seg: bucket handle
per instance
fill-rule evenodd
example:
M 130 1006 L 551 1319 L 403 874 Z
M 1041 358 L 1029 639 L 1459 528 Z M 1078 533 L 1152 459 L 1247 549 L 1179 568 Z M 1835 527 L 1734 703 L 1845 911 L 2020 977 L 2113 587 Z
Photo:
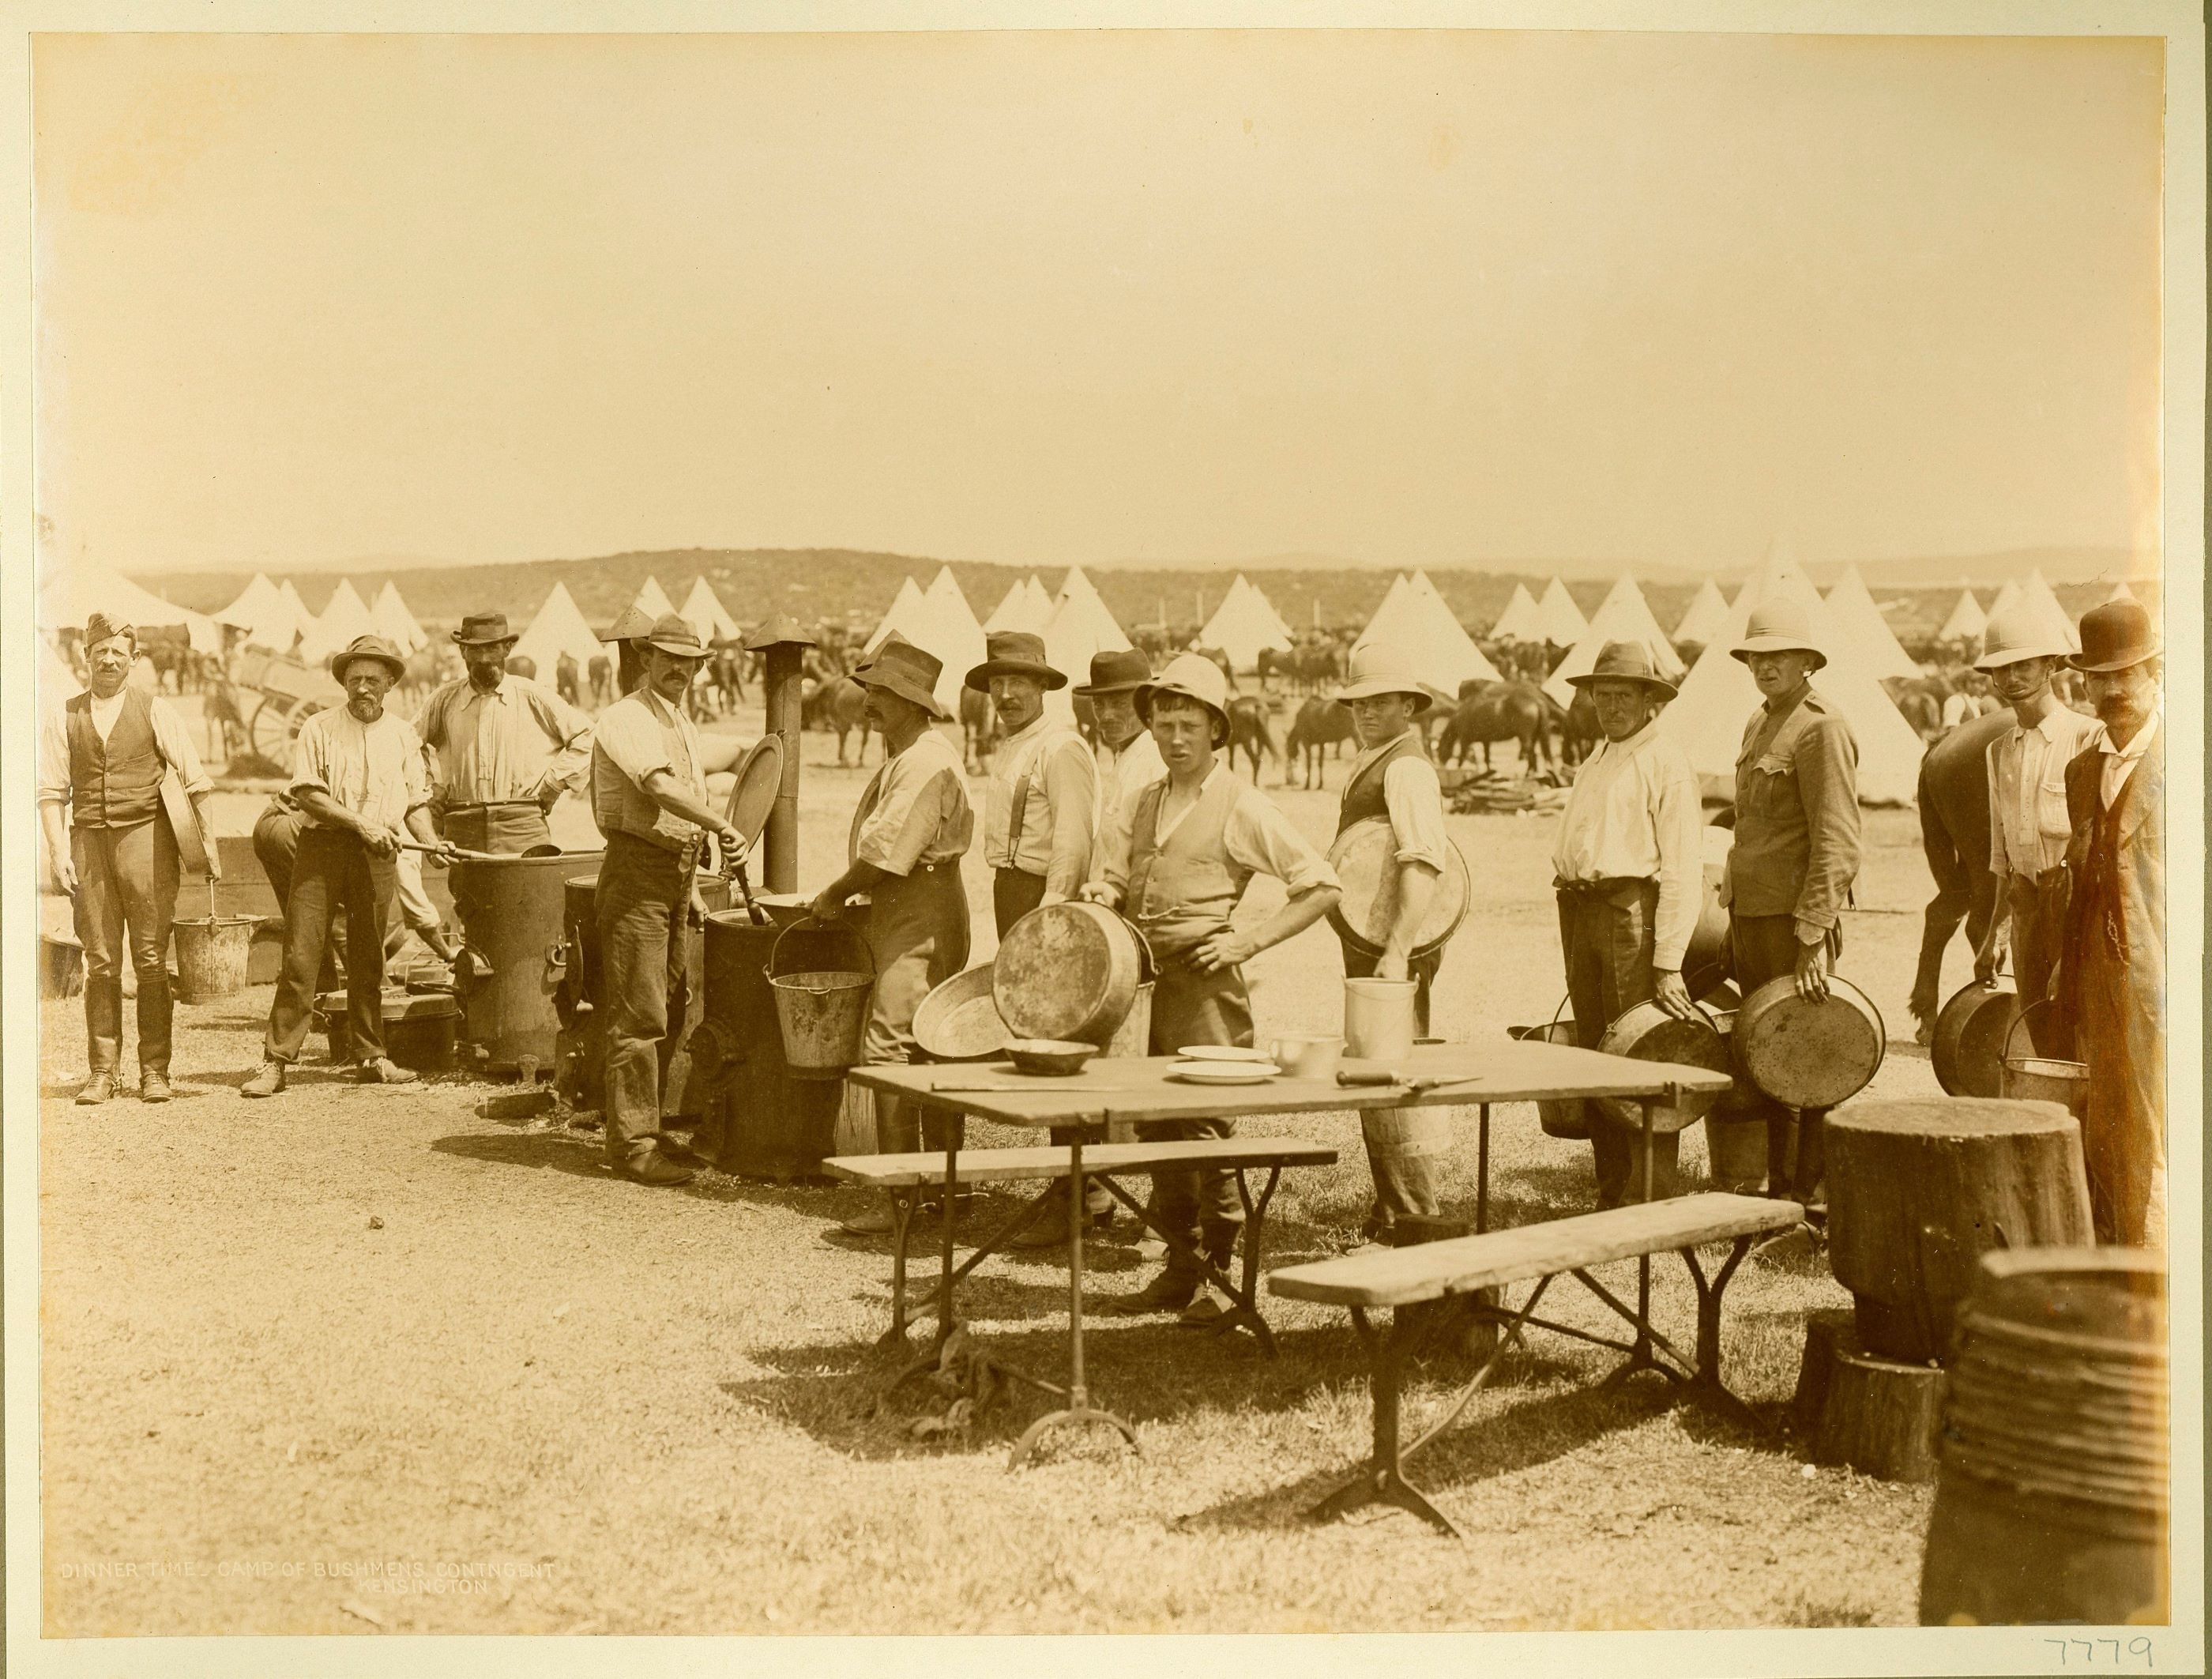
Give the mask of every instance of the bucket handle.
M 1117 916 L 1133 936 L 1137 945 L 1139 957 L 1139 983 L 1158 980 L 1159 970 L 1156 957 L 1149 940 L 1137 923 L 1126 916 Z
M 2008 1063 L 2013 1059 L 2013 1044 L 2014 1034 L 2032 1013 L 2038 1010 L 2051 1007 L 2051 999 L 2045 998 L 2039 1000 L 2017 1012 L 2007 1029 L 2001 1048 L 1999 1059 L 2001 1063 Z M 2032 1050 L 2035 1047 L 2031 1037 L 2030 1047 Z
M 763 974 L 772 979 L 778 976 L 778 957 L 783 940 L 793 931 L 802 927 L 811 927 L 843 933 L 849 942 L 857 946 L 866 965 L 864 970 L 872 982 L 878 976 L 872 951 L 866 940 L 849 928 L 835 923 L 820 922 L 810 913 L 781 929 L 771 948 L 770 956 Z

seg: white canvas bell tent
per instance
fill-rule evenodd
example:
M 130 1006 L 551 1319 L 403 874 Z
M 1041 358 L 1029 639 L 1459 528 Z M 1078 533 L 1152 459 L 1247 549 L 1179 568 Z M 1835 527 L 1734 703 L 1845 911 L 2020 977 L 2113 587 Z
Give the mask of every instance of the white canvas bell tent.
M 1841 637 L 1863 655 L 1877 678 L 1917 677 L 1922 673 L 1920 666 L 1910 657 L 1899 642 L 1856 565 L 1849 565 L 1825 597 L 1825 603 Z
M 1726 622 L 1729 605 L 1714 578 L 1707 576 L 1676 626 L 1672 639 L 1678 646 L 1692 644 L 1701 647 L 1707 643 Z
M 1455 699 L 1462 683 L 1471 679 L 1498 680 L 1498 673 L 1423 575 L 1395 578 L 1383 601 L 1354 643 L 1354 652 L 1370 644 L 1388 648 L 1409 662 L 1415 675 L 1437 700 L 1447 705 Z
M 219 654 L 222 646 L 222 631 L 213 618 L 167 601 L 104 565 L 80 560 L 55 569 L 40 589 L 38 611 L 40 627 L 52 636 L 66 627 L 81 628 L 92 611 L 103 611 L 143 633 L 153 629 L 183 626 L 197 652 Z
M 1540 640 L 1540 616 L 1536 601 L 1522 583 L 1516 582 L 1506 606 L 1491 627 L 1490 640 L 1504 642 L 1523 642 Z
M 1562 648 L 1572 648 L 1587 633 L 1588 623 L 1559 578 L 1552 578 L 1539 604 L 1540 627 L 1544 641 Z
M 1857 785 L 1863 804 L 1911 805 L 1924 744 L 1882 688 L 1863 656 L 1838 630 L 1820 598 L 1800 568 L 1778 546 L 1741 594 L 1724 624 L 1684 679 L 1678 697 L 1661 712 L 1660 727 L 1688 754 L 1707 790 L 1732 795 L 1735 763 L 1747 723 L 1764 702 L 1746 666 L 1729 651 L 1742 640 L 1750 611 L 1755 605 L 1777 597 L 1795 598 L 1804 608 L 1828 664 L 1813 678 L 1814 687 L 1850 724 L 1858 747 Z
M 894 630 L 917 645 L 923 645 L 915 632 L 926 627 L 928 615 L 924 593 L 910 575 L 903 579 L 891 603 L 863 646 L 863 653 L 872 653 Z
M 367 605 L 348 579 L 341 579 L 322 613 L 317 617 L 310 631 L 303 636 L 301 653 L 311 662 L 322 662 L 361 636 L 379 633 Z
M 1011 584 L 998 605 L 982 624 L 986 632 L 1009 630 L 1040 633 L 1049 617 L 1049 601 L 1040 609 L 1030 580 L 1018 580 Z
M 679 611 L 684 620 L 696 629 L 708 643 L 737 642 L 742 638 L 742 630 L 724 607 L 720 597 L 703 575 L 696 579 Z
M 1613 642 L 1630 642 L 1644 647 L 1656 670 L 1669 680 L 1679 680 L 1686 672 L 1681 659 L 1651 612 L 1642 593 L 1632 578 L 1624 573 L 1590 618 L 1587 631 L 1562 660 L 1544 684 L 1544 691 L 1562 707 L 1571 706 L 1575 693 L 1570 679 L 1591 672 L 1603 647 Z
M 513 655 L 529 659 L 542 680 L 551 681 L 561 654 L 566 653 L 575 660 L 580 672 L 587 670 L 591 658 L 604 656 L 613 661 L 614 648 L 600 642 L 562 583 L 556 581 L 544 603 L 519 639 Z
M 404 653 L 414 653 L 427 643 L 428 637 L 400 595 L 395 582 L 387 578 L 370 607 L 370 617 L 377 633 L 392 641 Z
M 2105 598 L 2105 604 L 2127 600 L 2135 600 L 2136 597 L 2125 580 L 2120 580 L 2114 584 L 2111 591 Z
M 1937 634 L 1938 642 L 1978 642 L 1986 627 L 1986 614 L 1971 590 L 1962 589 L 1959 599 Z
M 2022 597 L 2039 612 L 2070 651 L 2079 652 L 2081 648 L 2078 629 L 2073 618 L 2065 610 L 2039 568 L 2033 571 L 2021 590 Z
M 1256 670 L 1260 653 L 1264 649 L 1289 652 L 1295 642 L 1289 628 L 1263 594 L 1240 572 L 1221 603 L 1200 632 L 1200 646 L 1219 650 L 1229 658 L 1232 669 L 1242 674 Z
M 303 642 L 312 631 L 316 621 L 316 615 L 307 608 L 291 579 L 288 577 L 278 583 L 278 593 L 293 615 Z
M 37 636 L 40 650 L 36 680 L 36 703 L 42 715 L 47 707 L 57 704 L 81 690 L 83 686 L 54 644 L 43 635 Z
M 234 601 L 215 615 L 218 624 L 234 625 L 246 631 L 246 643 L 280 654 L 289 654 L 312 625 L 312 617 L 302 617 L 295 607 L 295 597 L 289 597 L 264 574 L 258 574 Z
M 1087 681 L 1091 660 L 1097 653 L 1127 650 L 1132 643 L 1079 566 L 1069 570 L 1042 632 L 1048 664 L 1070 678 L 1070 685 Z M 1067 688 L 1048 693 L 1047 715 L 1065 722 L 1073 720 L 1073 697 Z
M 923 597 L 933 640 L 926 642 L 908 636 L 943 660 L 944 667 L 937 690 L 938 699 L 957 715 L 958 696 L 967 672 L 983 662 L 987 655 L 986 634 L 948 568 L 944 568 Z M 1079 672 L 1073 679 L 1082 680 Z

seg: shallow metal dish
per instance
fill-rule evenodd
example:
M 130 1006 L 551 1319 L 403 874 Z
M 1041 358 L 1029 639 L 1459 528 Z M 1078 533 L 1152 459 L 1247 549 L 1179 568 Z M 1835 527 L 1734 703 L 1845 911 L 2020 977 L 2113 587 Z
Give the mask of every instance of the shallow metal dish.
M 1087 1061 L 1100 1053 L 1095 1044 L 1048 1039 L 1018 1039 L 1008 1043 L 1004 1049 L 1017 1070 L 1035 1075 L 1066 1076 L 1079 1073 Z

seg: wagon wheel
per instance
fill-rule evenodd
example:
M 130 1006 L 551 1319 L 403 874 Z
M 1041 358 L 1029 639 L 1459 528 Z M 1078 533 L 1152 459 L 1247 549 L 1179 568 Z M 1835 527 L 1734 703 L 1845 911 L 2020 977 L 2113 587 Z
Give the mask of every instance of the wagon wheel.
M 253 714 L 248 730 L 252 750 L 282 773 L 289 774 L 292 766 L 295 738 L 305 719 L 324 707 L 313 699 L 291 703 L 273 696 L 266 697 Z

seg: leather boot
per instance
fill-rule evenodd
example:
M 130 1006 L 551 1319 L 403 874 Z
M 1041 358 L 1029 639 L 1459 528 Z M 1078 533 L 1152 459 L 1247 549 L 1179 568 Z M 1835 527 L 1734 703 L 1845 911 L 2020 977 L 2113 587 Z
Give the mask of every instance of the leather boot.
M 420 1075 L 413 1070 L 398 1066 L 386 1057 L 377 1057 L 360 1062 L 354 1073 L 355 1080 L 361 1084 L 406 1085 L 418 1081 Z
M 167 1103 L 172 1099 L 173 1092 L 165 1069 L 149 1067 L 142 1069 L 140 1095 L 142 1101 L 149 1103 Z
M 239 1093 L 245 1098 L 267 1098 L 281 1092 L 286 1088 L 286 1075 L 284 1063 L 273 1060 L 264 1060 L 259 1070 L 241 1085 Z
M 114 1090 L 114 1075 L 111 1071 L 94 1071 L 76 1093 L 74 1099 L 77 1104 L 92 1105 L 104 1104 L 112 1098 Z

